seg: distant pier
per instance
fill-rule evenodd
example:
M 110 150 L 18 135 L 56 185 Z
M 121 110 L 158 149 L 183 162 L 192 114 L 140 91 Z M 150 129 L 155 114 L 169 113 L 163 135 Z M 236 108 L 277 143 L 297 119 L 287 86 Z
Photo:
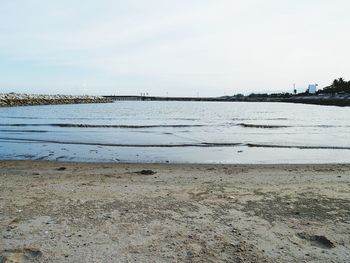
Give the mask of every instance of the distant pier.
M 228 101 L 223 98 L 207 97 L 171 97 L 151 96 L 134 96 L 130 95 L 122 96 L 116 96 L 110 95 L 112 96 L 104 96 L 105 98 L 110 99 L 116 101 Z

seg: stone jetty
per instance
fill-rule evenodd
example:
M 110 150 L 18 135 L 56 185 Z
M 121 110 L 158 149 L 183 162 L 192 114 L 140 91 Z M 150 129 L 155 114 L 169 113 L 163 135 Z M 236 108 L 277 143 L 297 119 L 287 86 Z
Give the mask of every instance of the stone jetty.
M 90 96 L 84 95 L 86 96 L 62 95 L 41 95 L 29 94 L 7 93 L 0 93 L 0 107 L 24 106 L 45 105 L 69 104 L 97 103 L 108 103 L 113 101 L 111 99 L 99 96 Z

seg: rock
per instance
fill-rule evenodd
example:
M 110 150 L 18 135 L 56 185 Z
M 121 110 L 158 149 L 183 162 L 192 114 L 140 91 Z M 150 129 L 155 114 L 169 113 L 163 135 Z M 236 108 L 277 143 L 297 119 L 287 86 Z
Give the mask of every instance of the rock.
M 112 100 L 104 97 L 94 96 L 74 96 L 68 95 L 70 96 L 64 95 L 32 95 L 28 94 L 6 93 L 0 93 L 0 107 L 21 106 L 37 105 L 70 104 L 93 103 L 107 103 L 112 102 Z
M 156 172 L 152 170 L 140 170 L 142 171 L 135 172 L 135 173 L 143 175 L 153 175 L 157 173 L 158 172 Z

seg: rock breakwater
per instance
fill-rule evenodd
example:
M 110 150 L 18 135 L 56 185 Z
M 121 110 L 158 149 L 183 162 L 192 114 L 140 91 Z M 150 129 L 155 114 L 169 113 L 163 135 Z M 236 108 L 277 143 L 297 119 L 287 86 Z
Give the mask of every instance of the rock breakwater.
M 350 106 L 350 95 L 348 94 L 335 94 L 331 95 L 327 95 L 309 96 L 294 96 L 290 98 L 280 100 L 283 102 L 298 103 L 307 104 L 323 105 L 336 106 L 340 106 L 344 107 L 346 106 Z
M 104 97 L 96 96 L 86 96 L 88 95 L 83 96 L 63 95 L 40 95 L 28 94 L 6 93 L 0 93 L 0 107 L 24 106 L 39 105 L 46 105 L 69 104 L 73 104 L 96 103 L 107 103 L 112 102 L 112 100 Z

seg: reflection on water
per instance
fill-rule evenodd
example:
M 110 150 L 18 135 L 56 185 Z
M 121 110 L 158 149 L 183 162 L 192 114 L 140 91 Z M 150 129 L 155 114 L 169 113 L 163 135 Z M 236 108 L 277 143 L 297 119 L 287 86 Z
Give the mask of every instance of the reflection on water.
M 36 159 L 73 161 L 168 162 L 223 163 L 269 163 L 350 162 L 350 108 L 331 107 L 310 105 L 275 103 L 179 102 L 160 102 L 125 101 L 107 104 L 90 104 L 0 108 L 0 159 Z

